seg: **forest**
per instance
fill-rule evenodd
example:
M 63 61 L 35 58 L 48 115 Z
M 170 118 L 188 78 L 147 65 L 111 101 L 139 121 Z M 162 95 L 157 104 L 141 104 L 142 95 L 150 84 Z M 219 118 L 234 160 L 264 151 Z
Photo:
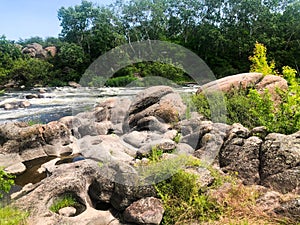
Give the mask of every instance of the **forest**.
M 276 62 L 276 69 L 280 74 L 282 66 L 289 66 L 297 70 L 299 75 L 300 51 L 300 2 L 296 0 L 227 0 L 223 1 L 211 0 L 132 0 L 128 1 L 118 0 L 109 6 L 99 6 L 91 2 L 83 0 L 80 5 L 59 9 L 57 17 L 60 22 L 61 32 L 58 37 L 33 37 L 16 41 L 7 40 L 4 33 L 0 38 L 0 84 L 4 85 L 11 82 L 28 87 L 36 85 L 53 86 L 59 86 L 66 85 L 68 81 L 80 81 L 81 76 L 93 61 L 110 50 L 118 46 L 139 41 L 152 40 L 159 40 L 174 43 L 189 49 L 200 57 L 212 70 L 217 78 L 249 71 L 251 63 L 248 58 L 252 53 L 256 42 L 264 44 L 268 50 L 268 58 Z M 136 79 L 136 74 L 140 77 L 150 76 L 159 76 L 166 77 L 178 83 L 183 83 L 190 80 L 185 73 L 176 65 L 151 62 L 141 62 L 126 67 L 115 73 L 113 78 L 106 82 L 106 86 L 117 86 L 124 85 Z M 58 52 L 55 56 L 44 59 L 34 58 L 21 53 L 21 48 L 32 43 L 40 43 L 43 47 L 56 46 Z

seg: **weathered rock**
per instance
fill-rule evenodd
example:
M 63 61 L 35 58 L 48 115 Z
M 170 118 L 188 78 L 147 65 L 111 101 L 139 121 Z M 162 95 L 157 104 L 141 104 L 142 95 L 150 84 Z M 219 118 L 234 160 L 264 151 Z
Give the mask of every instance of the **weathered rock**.
M 263 141 L 257 137 L 251 137 L 247 139 L 239 138 L 241 137 L 237 137 L 232 139 L 227 140 L 221 150 L 219 159 L 220 165 L 223 171 L 227 171 L 238 172 L 238 176 L 243 180 L 245 184 L 254 184 L 260 182 L 259 170 L 260 162 L 259 158 L 260 148 Z
M 5 104 L 0 107 L 2 107 L 6 110 L 11 110 L 21 108 L 27 108 L 32 104 L 28 101 L 16 101 L 18 102 L 5 103 Z
M 110 224 L 110 222 L 115 221 L 116 222 L 111 224 L 119 224 L 117 219 L 108 210 L 104 211 L 96 210 L 94 207 L 97 201 L 96 196 L 101 196 L 101 193 L 113 192 L 114 186 L 112 182 L 106 178 L 104 178 L 97 163 L 90 160 L 84 160 L 76 162 L 57 166 L 55 170 L 52 171 L 52 175 L 34 186 L 26 195 L 14 195 L 19 199 L 15 199 L 14 204 L 22 209 L 30 210 L 30 215 L 29 220 L 31 224 L 45 224 L 49 225 L 56 224 L 74 224 L 78 225 L 99 224 Z M 76 217 L 70 217 L 51 212 L 49 208 L 55 200 L 65 194 L 70 194 L 77 200 L 79 206 L 75 206 L 76 210 Z M 95 187 L 97 183 L 99 185 L 97 189 Z
M 143 225 L 144 224 L 148 224 L 159 225 L 162 220 L 163 215 L 164 211 L 162 203 L 160 200 L 152 197 L 147 197 L 149 198 L 144 198 L 137 201 L 133 203 L 128 207 L 125 209 L 124 213 L 124 217 L 125 221 Z
M 115 135 L 101 135 L 97 136 L 86 136 L 78 141 L 78 146 L 82 155 L 86 158 L 90 158 L 94 159 L 98 161 L 106 162 L 115 161 L 128 161 L 126 162 L 132 161 L 136 153 L 136 149 L 129 145 L 125 145 L 119 137 Z
M 235 88 L 236 89 L 242 88 L 244 89 L 255 86 L 258 82 L 259 83 L 263 76 L 261 73 L 241 73 L 243 74 L 239 74 L 225 77 L 208 83 L 202 86 L 201 87 L 197 92 L 198 94 L 202 92 L 204 90 L 208 92 L 215 91 L 229 92 L 230 91 Z
M 25 54 L 27 54 L 31 56 L 31 57 L 38 58 L 46 58 L 47 56 L 47 51 L 44 49 L 43 49 L 42 45 L 41 45 L 37 43 L 31 43 L 33 44 L 29 44 L 24 48 L 22 49 L 22 53 Z
M 295 222 L 299 222 L 300 220 L 300 197 L 293 199 L 285 202 L 281 204 L 282 205 L 274 210 L 276 214 L 277 214 L 290 218 Z
M 265 93 L 263 92 L 267 89 L 271 97 L 276 106 L 281 100 L 281 98 L 277 91 L 277 89 L 283 91 L 288 89 L 288 85 L 286 80 L 283 78 L 279 76 L 271 75 L 266 75 L 268 76 L 264 76 L 263 78 L 260 82 L 255 85 L 255 89 L 258 90 L 259 93 Z
M 143 157 L 149 155 L 153 148 L 157 148 L 163 151 L 164 152 L 170 152 L 176 149 L 176 144 L 174 141 L 167 139 L 162 139 L 158 140 L 152 141 L 141 147 L 136 153 L 138 157 Z
M 260 172 L 262 184 L 272 187 L 277 191 L 285 193 L 294 190 L 299 190 L 299 185 L 300 175 L 299 171 L 300 157 L 300 132 L 289 135 L 277 134 L 273 133 L 268 135 L 265 139 L 265 141 L 262 145 L 261 154 L 261 160 L 260 164 L 261 170 Z
M 163 123 L 169 123 L 178 122 L 185 113 L 186 106 L 183 103 L 181 98 L 178 94 L 174 92 L 172 88 L 165 86 L 154 86 L 156 87 L 151 87 L 143 91 L 138 94 L 130 107 L 128 111 L 128 116 L 124 125 L 124 130 L 128 129 L 127 124 L 129 127 L 129 129 L 149 130 L 148 124 L 146 124 L 139 120 L 145 120 L 145 117 L 149 117 L 151 116 L 156 117 L 157 120 Z
M 38 95 L 38 94 L 29 94 L 24 97 L 27 99 L 31 99 L 40 97 Z
M 25 170 L 26 172 L 26 167 L 23 163 L 19 162 L 19 163 L 14 164 L 6 168 L 5 169 L 6 172 L 13 175 L 17 175 L 22 174 Z
M 65 152 L 68 147 L 67 145 L 71 143 L 71 136 L 70 132 L 64 124 L 57 122 L 51 122 L 47 124 L 37 124 L 29 127 L 27 123 L 9 123 L 0 125 L 0 153 L 5 155 L 18 154 L 23 161 L 25 161 L 49 155 L 55 155 L 59 156 L 61 152 Z M 18 163 L 10 160 L 10 163 L 6 163 L 7 166 Z
M 58 214 L 62 216 L 69 217 L 75 216 L 76 212 L 76 208 L 72 207 L 65 207 L 61 209 L 58 211 Z
M 275 191 L 268 191 L 265 187 L 265 189 L 264 193 L 260 195 L 258 199 L 256 201 L 257 206 L 261 208 L 263 212 L 267 212 L 269 213 L 273 212 L 276 208 L 280 207 L 280 206 L 282 199 L 280 193 L 279 193 Z
M 206 187 L 210 185 L 214 182 L 215 178 L 211 175 L 211 172 L 207 169 L 203 167 L 200 167 L 196 168 L 188 168 L 184 170 L 187 172 L 193 174 L 197 176 L 197 183 L 201 189 L 201 187 Z
M 143 132 L 135 131 L 134 131 L 127 134 L 123 135 L 123 140 L 127 143 L 137 148 L 139 148 L 144 145 L 148 138 L 148 134 L 147 131 L 141 131 Z
M 49 46 L 44 49 L 47 51 L 48 55 L 53 56 L 51 57 L 55 57 L 57 52 L 57 48 L 54 46 Z

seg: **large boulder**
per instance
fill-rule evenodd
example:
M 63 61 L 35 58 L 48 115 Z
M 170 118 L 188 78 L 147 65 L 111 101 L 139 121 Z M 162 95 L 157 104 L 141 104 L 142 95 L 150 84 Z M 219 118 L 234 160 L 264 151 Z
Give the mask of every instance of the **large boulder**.
M 106 204 L 100 199 L 101 194 L 110 193 L 110 195 L 113 193 L 114 187 L 113 183 L 101 175 L 100 168 L 96 162 L 85 160 L 75 162 L 73 163 L 60 165 L 53 169 L 51 176 L 48 177 L 32 187 L 15 194 L 14 195 L 15 200 L 14 204 L 18 207 L 25 210 L 30 210 L 30 216 L 28 220 L 32 224 L 44 224 L 48 225 L 57 224 L 73 224 L 80 225 L 97 224 L 101 225 L 108 224 L 122 224 L 113 215 L 110 211 L 112 206 Z M 75 215 L 62 213 L 57 213 L 50 211 L 51 205 L 64 195 L 71 195 L 78 203 L 75 207 L 76 211 Z M 102 205 L 106 205 L 107 210 L 100 210 Z
M 256 84 L 260 82 L 263 77 L 263 74 L 259 73 L 241 73 L 243 74 L 239 74 L 225 77 L 208 83 L 201 86 L 201 87 L 197 92 L 197 93 L 201 93 L 203 91 L 208 91 L 206 92 L 215 91 L 230 92 L 233 88 L 238 89 L 242 88 L 244 89 L 255 86 Z
M 66 152 L 72 152 L 68 145 L 72 143 L 71 134 L 68 128 L 63 124 L 59 122 L 51 122 L 47 124 L 38 124 L 30 126 L 26 123 L 15 122 L 17 123 L 9 123 L 0 125 L 0 152 L 2 160 L 0 160 L 0 166 L 7 167 L 20 162 L 26 161 L 45 156 L 50 155 L 54 156 L 58 156 Z
M 267 136 L 264 143 L 262 144 L 261 155 L 261 160 L 260 164 L 261 172 L 260 172 L 262 184 L 266 186 L 271 187 L 280 192 L 285 193 L 293 191 L 299 193 L 300 167 L 300 141 L 299 143 L 300 136 L 300 132 L 298 132 L 290 135 L 287 135 L 272 133 Z
M 164 127 L 156 122 L 165 123 L 169 124 L 177 122 L 185 115 L 186 107 L 183 103 L 181 98 L 179 94 L 175 93 L 173 89 L 167 86 L 155 86 L 147 89 L 139 93 L 133 101 L 128 110 L 128 114 L 126 118 L 124 126 L 125 130 L 131 129 L 134 130 L 149 130 L 157 128 L 161 129 L 165 131 Z M 147 117 L 151 118 L 147 120 L 144 119 Z M 153 120 L 154 116 L 157 120 Z M 155 126 L 151 126 L 152 123 Z
M 287 90 L 288 86 L 287 81 L 283 78 L 279 76 L 272 75 L 268 75 L 264 76 L 260 73 L 243 73 L 241 74 L 229 76 L 210 82 L 202 86 L 197 92 L 198 94 L 203 92 L 221 91 L 227 93 L 232 91 L 241 89 L 254 88 L 260 92 L 258 93 L 263 93 L 267 89 L 271 95 L 272 101 L 278 102 L 281 100 L 279 95 L 277 92 L 277 88 L 281 90 Z

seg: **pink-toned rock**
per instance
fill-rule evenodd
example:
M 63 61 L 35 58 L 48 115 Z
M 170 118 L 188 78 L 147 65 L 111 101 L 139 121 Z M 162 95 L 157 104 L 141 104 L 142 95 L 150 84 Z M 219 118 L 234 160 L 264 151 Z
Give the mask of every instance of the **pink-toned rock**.
M 271 75 L 266 75 L 261 81 L 255 85 L 255 89 L 259 91 L 259 93 L 263 93 L 265 90 L 266 89 L 268 90 L 271 96 L 272 100 L 276 103 L 280 102 L 281 99 L 278 93 L 277 94 L 277 89 L 282 90 L 286 90 L 288 89 L 288 85 L 286 80 L 283 78 L 279 76 Z
M 44 49 L 50 54 L 50 56 L 54 57 L 55 56 L 57 52 L 57 48 L 54 46 L 49 46 Z
M 214 91 L 230 92 L 233 88 L 239 89 L 240 88 L 244 88 L 244 89 L 249 87 L 254 86 L 264 77 L 261 73 L 241 73 L 243 74 L 239 74 L 225 77 L 208 83 L 201 86 L 201 88 L 197 91 L 197 95 L 203 91 L 209 91 L 207 92 Z
M 124 219 L 128 222 L 132 222 L 138 224 L 149 224 L 156 225 L 160 224 L 161 221 L 163 217 L 164 210 L 162 204 L 160 200 L 153 197 L 148 197 L 139 200 L 133 203 L 128 207 L 125 209 L 124 214 Z

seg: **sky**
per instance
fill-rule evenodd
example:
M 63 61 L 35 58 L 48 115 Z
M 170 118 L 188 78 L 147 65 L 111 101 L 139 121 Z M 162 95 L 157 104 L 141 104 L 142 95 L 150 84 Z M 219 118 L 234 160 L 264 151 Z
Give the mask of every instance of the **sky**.
M 7 40 L 13 40 L 17 41 L 21 39 L 26 39 L 37 36 L 44 38 L 49 37 L 57 37 L 61 30 L 60 23 L 57 16 L 57 12 L 59 8 L 64 7 L 68 7 L 78 5 L 81 3 L 81 0 L 0 0 L 0 36 L 5 35 Z M 113 0 L 88 0 L 98 5 L 103 6 L 108 5 L 116 1 Z

